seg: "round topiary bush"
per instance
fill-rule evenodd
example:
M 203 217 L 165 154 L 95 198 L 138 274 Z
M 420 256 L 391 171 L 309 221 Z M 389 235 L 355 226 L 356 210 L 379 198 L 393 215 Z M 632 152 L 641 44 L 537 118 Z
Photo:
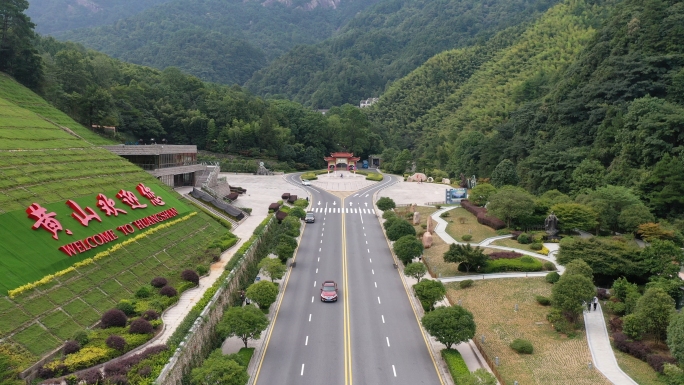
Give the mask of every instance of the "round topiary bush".
M 81 344 L 78 342 L 73 340 L 69 340 L 64 344 L 63 351 L 65 355 L 66 355 L 78 352 L 81 348 Z
M 193 283 L 196 285 L 200 284 L 199 283 L 199 276 L 195 271 L 190 269 L 185 269 L 187 270 L 182 271 L 181 276 L 182 279 L 189 282 Z
M 385 211 L 392 209 L 394 209 L 396 206 L 395 202 L 390 198 L 388 197 L 382 197 L 376 202 L 377 206 L 380 210 Z
M 155 320 L 159 318 L 159 315 L 156 311 L 152 310 L 146 310 L 142 315 L 143 318 L 149 321 L 151 320 Z
M 549 298 L 542 296 L 539 295 L 535 297 L 538 303 L 543 306 L 548 306 L 551 304 L 551 300 Z
M 543 244 L 541 243 L 531 243 L 529 247 L 530 247 L 531 250 L 533 250 L 537 251 L 542 250 L 543 246 Z
M 469 242 L 468 241 L 472 240 L 472 235 L 468 234 L 466 234 L 461 237 L 463 241 Z
M 520 258 L 520 261 L 524 263 L 534 263 L 535 261 L 536 260 L 532 257 L 528 256 L 524 256 Z
M 170 286 L 167 285 L 162 288 L 159 293 L 162 295 L 169 297 L 173 297 L 177 295 L 177 291 L 174 287 Z
M 131 322 L 131 324 L 128 331 L 132 334 L 149 334 L 153 333 L 153 327 L 150 322 L 142 318 L 137 318 Z
M 120 300 L 118 304 L 117 302 L 116 308 L 122 311 L 127 315 L 125 316 L 131 316 L 135 315 L 136 312 L 134 304 L 130 301 L 126 300 Z
M 119 351 L 123 351 L 125 347 L 126 343 L 125 339 L 123 337 L 116 335 L 111 335 L 106 339 L 105 343 L 107 346 L 111 348 Z
M 523 234 L 519 234 L 517 238 L 518 243 L 523 244 L 528 244 L 532 242 L 530 235 L 525 233 L 521 233 Z
M 158 288 L 162 288 L 167 285 L 168 282 L 166 278 L 160 277 L 156 277 L 152 279 L 151 284 L 154 287 Z
M 549 261 L 543 263 L 543 268 L 548 271 L 555 271 L 556 269 L 556 267 L 554 263 Z
M 125 313 L 118 309 L 111 309 L 104 313 L 101 318 L 101 324 L 103 328 L 116 327 L 125 327 L 127 322 L 127 318 Z
M 463 289 L 473 286 L 474 282 L 474 281 L 469 279 L 467 280 L 461 281 L 459 284 L 460 288 Z
M 523 339 L 515 339 L 509 346 L 514 350 L 519 353 L 524 354 L 532 354 L 533 352 L 533 347 L 530 341 Z
M 549 273 L 545 276 L 545 278 L 547 282 L 552 284 L 557 283 L 560 278 L 560 276 L 556 271 Z
M 396 213 L 392 210 L 388 210 L 383 212 L 382 217 L 383 219 L 387 220 L 391 218 L 395 218 L 397 217 Z
M 135 297 L 141 299 L 148 298 L 152 295 L 152 291 L 149 286 L 141 286 L 135 293 Z

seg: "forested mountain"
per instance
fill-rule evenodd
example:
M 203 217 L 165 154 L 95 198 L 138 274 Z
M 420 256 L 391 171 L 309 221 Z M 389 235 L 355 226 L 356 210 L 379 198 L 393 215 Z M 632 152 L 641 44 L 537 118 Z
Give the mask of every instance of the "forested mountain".
M 502 160 L 509 159 L 516 165 L 521 185 L 534 193 L 554 189 L 574 193 L 608 184 L 628 186 L 637 190 L 659 216 L 684 212 L 684 203 L 679 192 L 684 185 L 684 167 L 681 156 L 684 134 L 684 2 L 671 0 L 635 0 L 613 1 L 567 0 L 552 9 L 509 46 L 498 50 L 494 45 L 497 39 L 508 39 L 510 35 L 497 37 L 486 44 L 440 54 L 394 85 L 369 112 L 373 123 L 388 139 L 387 161 L 397 156 L 399 149 L 411 148 L 420 168 L 447 170 L 452 177 L 462 173 L 488 177 Z M 414 103 L 419 97 L 432 103 Z
M 283 95 L 291 99 L 316 108 L 328 107 L 345 103 L 358 104 L 359 100 L 380 95 L 389 83 L 404 76 L 434 55 L 445 50 L 469 45 L 486 40 L 503 29 L 532 20 L 558 1 L 552 0 L 385 0 L 355 17 L 334 37 L 313 46 L 297 47 L 258 72 L 247 84 L 249 89 L 261 95 Z
M 70 30 L 111 24 L 121 19 L 132 16 L 156 5 L 171 1 L 172 0 L 147 0 L 143 1 L 135 0 L 30 0 L 30 5 L 26 13 L 37 25 L 36 32 L 43 34 L 53 34 Z
M 130 18 L 119 20 L 111 25 L 65 32 L 55 35 L 61 39 L 79 42 L 89 47 L 128 62 L 145 65 L 161 69 L 174 66 L 205 81 L 227 84 L 244 84 L 255 71 L 267 65 L 269 61 L 281 55 L 299 44 L 313 44 L 328 38 L 358 12 L 375 3 L 378 0 L 275 1 L 208 0 L 177 0 L 148 9 Z

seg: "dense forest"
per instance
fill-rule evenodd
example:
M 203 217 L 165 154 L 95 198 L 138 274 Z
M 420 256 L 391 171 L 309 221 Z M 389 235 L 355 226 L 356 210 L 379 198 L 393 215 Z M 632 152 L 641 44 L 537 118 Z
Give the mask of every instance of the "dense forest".
M 259 69 L 265 66 L 272 60 L 300 44 L 313 44 L 328 38 L 358 12 L 374 3 L 378 0 L 361 1 L 353 0 L 342 1 L 336 9 L 320 6 L 310 10 L 299 6 L 302 1 L 286 4 L 271 1 L 267 6 L 258 1 L 226 0 L 176 0 L 146 10 L 131 17 L 95 28 L 68 31 L 53 35 L 63 40 L 79 42 L 91 48 L 128 62 L 162 69 L 173 66 L 207 81 L 230 85 L 237 84 L 242 85 Z M 45 24 L 58 23 L 46 20 Z
M 518 40 L 506 47 L 513 34 L 496 37 L 484 44 L 440 54 L 394 85 L 369 112 L 372 122 L 387 140 L 386 160 L 397 158 L 401 149 L 409 149 L 419 169 L 442 169 L 452 176 L 462 174 L 488 177 L 503 160 L 507 159 L 515 165 L 521 186 L 536 193 L 557 189 L 563 192 L 577 194 L 582 190 L 608 185 L 620 185 L 635 189 L 659 216 L 684 213 L 684 202 L 678 192 L 684 182 L 681 152 L 684 137 L 681 132 L 684 121 L 684 23 L 684 4 L 673 0 L 623 1 L 569 0 L 557 6 L 524 32 Z M 403 157 L 396 168 L 405 169 Z
M 281 95 L 315 108 L 325 108 L 346 103 L 358 104 L 359 100 L 380 95 L 390 83 L 404 76 L 434 55 L 448 49 L 463 47 L 486 40 L 502 29 L 533 20 L 558 1 L 554 0 L 513 0 L 509 1 L 479 0 L 388 0 L 377 4 L 354 18 L 334 37 L 315 45 L 297 47 L 255 74 L 247 84 L 249 90 L 262 95 Z
M 26 13 L 36 25 L 36 32 L 43 34 L 53 34 L 80 28 L 85 28 L 111 24 L 121 19 L 132 16 L 156 5 L 171 1 L 172 0 L 148 0 L 144 1 L 132 0 L 97 0 L 93 1 L 75 0 L 32 0 Z

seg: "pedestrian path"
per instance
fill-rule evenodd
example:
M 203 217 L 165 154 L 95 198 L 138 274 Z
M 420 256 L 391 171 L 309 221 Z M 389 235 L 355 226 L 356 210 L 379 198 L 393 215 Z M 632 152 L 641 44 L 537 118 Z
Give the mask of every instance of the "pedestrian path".
M 585 329 L 587 337 L 587 341 L 592 357 L 594 367 L 598 370 L 612 383 L 618 385 L 637 385 L 637 383 L 621 370 L 617 363 L 609 338 L 604 317 L 599 303 L 596 311 L 584 312 Z M 517 252 L 553 262 L 556 266 L 559 273 L 563 273 L 565 268 L 557 264 L 555 256 L 559 249 L 559 245 L 555 243 L 544 244 L 550 252 L 548 256 L 523 250 L 507 247 L 490 245 L 496 240 L 511 237 L 507 235 L 488 238 L 475 245 L 485 247 Z M 531 272 L 527 273 L 516 272 L 512 273 L 504 273 L 460 276 L 443 278 L 438 279 L 444 283 L 461 281 L 469 279 L 489 279 L 516 278 L 545 276 L 549 272 Z M 464 244 L 452 238 L 446 231 L 447 222 L 439 216 L 443 213 L 455 207 L 448 207 L 434 212 L 432 218 L 438 223 L 434 232 L 441 237 L 446 244 L 457 243 Z
M 332 214 L 343 214 L 341 213 L 350 214 L 361 214 L 376 215 L 376 211 L 374 209 L 358 208 L 352 208 L 330 207 L 314 207 L 309 210 L 315 213 Z
M 592 357 L 594 366 L 607 378 L 614 384 L 625 385 L 637 385 L 637 383 L 621 370 L 617 362 L 613 351 L 611 347 L 606 325 L 600 303 L 595 311 L 584 311 L 584 318 L 587 340 Z

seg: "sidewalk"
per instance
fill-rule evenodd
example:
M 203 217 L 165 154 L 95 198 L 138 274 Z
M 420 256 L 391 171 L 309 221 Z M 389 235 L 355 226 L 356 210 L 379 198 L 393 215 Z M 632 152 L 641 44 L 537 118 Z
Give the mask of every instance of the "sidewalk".
M 610 381 L 614 384 L 623 385 L 637 385 L 637 383 L 621 370 L 617 363 L 614 353 L 611 347 L 606 325 L 600 303 L 599 304 L 597 310 L 588 312 L 584 311 L 584 319 L 588 345 L 593 359 L 594 366 Z

